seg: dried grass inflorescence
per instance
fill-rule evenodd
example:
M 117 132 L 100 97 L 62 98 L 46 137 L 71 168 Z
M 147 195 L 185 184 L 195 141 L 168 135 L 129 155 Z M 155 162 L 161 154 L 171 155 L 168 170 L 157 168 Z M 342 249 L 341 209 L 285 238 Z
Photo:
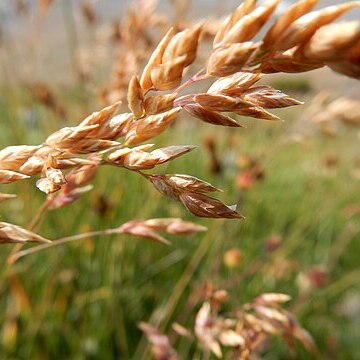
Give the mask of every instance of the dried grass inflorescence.
M 257 297 L 253 301 L 240 306 L 232 316 L 221 314 L 222 305 L 230 300 L 226 290 L 216 290 L 212 295 L 212 299 L 218 306 L 213 305 L 208 301 L 203 303 L 195 318 L 193 332 L 177 323 L 173 324 L 173 329 L 177 335 L 188 338 L 188 341 L 196 341 L 205 352 L 214 354 L 218 358 L 223 358 L 226 351 L 226 357 L 244 360 L 258 358 L 263 352 L 270 337 L 276 335 L 280 336 L 286 341 L 290 348 L 294 348 L 294 341 L 298 340 L 311 352 L 316 353 L 317 349 L 310 335 L 300 325 L 292 313 L 282 308 L 283 303 L 289 301 L 290 297 L 284 294 L 276 293 L 265 293 Z M 177 359 L 178 356 L 172 346 L 169 338 L 152 325 L 140 322 L 139 327 L 145 334 L 152 347 L 152 352 L 155 359 Z
M 360 106 L 358 101 L 354 98 L 343 96 L 335 96 L 327 92 L 321 92 L 313 98 L 304 114 L 304 119 L 310 119 L 324 135 L 331 136 L 337 135 L 342 128 L 350 128 L 352 129 L 360 126 Z
M 60 207 L 76 200 L 81 193 L 90 189 L 88 185 L 98 166 L 109 164 L 139 173 L 162 193 L 180 202 L 196 216 L 214 218 L 241 218 L 237 211 L 204 193 L 217 190 L 208 183 L 188 175 L 157 174 L 151 175 L 142 172 L 165 162 L 170 161 L 192 150 L 192 146 L 172 146 L 150 151 L 150 144 L 139 145 L 154 138 L 165 131 L 177 119 L 180 112 L 184 110 L 194 117 L 213 125 L 236 127 L 241 126 L 236 119 L 237 115 L 267 120 L 279 120 L 268 110 L 302 104 L 300 102 L 269 86 L 257 84 L 266 73 L 283 72 L 302 72 L 325 66 L 354 78 L 360 78 L 360 28 L 358 22 L 333 23 L 342 14 L 360 5 L 360 1 L 352 1 L 312 12 L 317 0 L 300 0 L 284 11 L 270 27 L 261 40 L 253 41 L 265 23 L 269 21 L 281 0 L 268 0 L 256 7 L 256 0 L 245 0 L 219 27 L 215 34 L 212 47 L 205 67 L 184 81 L 190 66 L 196 59 L 204 23 L 200 23 L 181 29 L 170 28 L 156 47 L 146 64 L 141 74 L 135 74 L 142 59 L 138 52 L 128 51 L 134 64 L 128 68 L 126 98 L 130 112 L 116 115 L 120 102 L 116 102 L 89 116 L 76 126 L 63 128 L 49 136 L 40 146 L 10 146 L 0 151 L 0 183 L 6 184 L 40 174 L 41 178 L 37 182 L 38 188 L 48 194 L 53 208 Z M 119 37 L 128 45 L 138 37 L 145 45 L 146 39 L 144 24 L 162 23 L 154 14 L 156 1 L 140 2 L 143 11 L 138 16 L 133 8 Z M 184 89 L 190 89 L 192 84 L 206 79 L 213 82 L 206 92 L 181 94 Z M 52 1 L 41 1 L 44 10 Z M 148 46 L 153 46 L 149 39 Z

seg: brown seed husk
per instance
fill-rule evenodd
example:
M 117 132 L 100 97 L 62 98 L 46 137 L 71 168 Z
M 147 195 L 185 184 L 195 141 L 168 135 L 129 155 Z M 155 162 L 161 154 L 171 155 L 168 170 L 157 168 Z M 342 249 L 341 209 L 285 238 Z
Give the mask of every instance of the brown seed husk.
M 273 43 L 277 40 L 277 37 L 281 35 L 283 31 L 285 31 L 289 25 L 290 25 L 299 18 L 309 12 L 317 4 L 319 0 L 300 0 L 295 3 L 287 8 L 278 18 L 265 35 L 263 40 L 263 44 L 262 48 L 266 48 L 271 47 Z
M 174 89 L 180 85 L 182 78 L 183 71 L 186 65 L 186 55 L 183 55 L 169 62 L 162 64 L 158 65 L 152 69 L 151 74 L 151 80 L 154 87 L 157 90 L 165 91 Z
M 223 38 L 222 42 L 226 44 L 241 43 L 246 42 L 250 40 L 256 35 L 272 14 L 275 10 L 280 1 L 281 0 L 266 0 L 263 4 L 246 15 L 245 15 L 239 19 Z
M 224 76 L 231 75 L 242 70 L 244 66 L 247 62 L 250 57 L 258 47 L 259 44 L 251 42 L 243 42 L 245 43 L 231 44 L 226 44 L 214 50 L 210 56 L 207 63 L 207 74 L 214 76 Z
M 135 119 L 139 118 L 143 115 L 144 111 L 143 104 L 143 91 L 140 85 L 139 79 L 137 75 L 133 75 L 133 76 L 130 81 L 128 89 L 127 98 L 129 108 L 134 115 Z
M 241 125 L 235 120 L 228 116 L 221 114 L 217 112 L 208 110 L 197 104 L 191 104 L 184 106 L 184 110 L 185 110 L 191 115 L 205 122 L 215 125 L 234 127 L 241 127 Z
M 356 1 L 352 1 L 344 4 L 331 6 L 312 12 L 302 16 L 292 23 L 275 39 L 273 46 L 275 49 L 284 51 L 299 45 L 304 44 L 310 40 L 310 39 L 319 28 L 333 21 L 346 12 L 355 7 L 360 6 L 360 2 Z
M 155 67 L 161 63 L 164 52 L 171 39 L 174 35 L 174 29 L 170 28 L 166 34 L 160 42 L 152 54 L 147 64 L 144 69 L 144 70 L 140 79 L 140 83 L 143 90 L 146 91 L 150 89 L 153 85 L 151 78 L 151 73 L 154 67 Z
M 50 240 L 44 238 L 38 235 L 33 232 L 16 225 L 4 222 L 0 222 L 0 243 L 13 243 L 36 242 L 50 242 Z
M 175 92 L 174 94 L 158 95 L 151 96 L 147 96 L 144 101 L 144 107 L 146 115 L 152 115 L 161 113 L 169 110 L 173 107 L 174 101 L 177 95 Z

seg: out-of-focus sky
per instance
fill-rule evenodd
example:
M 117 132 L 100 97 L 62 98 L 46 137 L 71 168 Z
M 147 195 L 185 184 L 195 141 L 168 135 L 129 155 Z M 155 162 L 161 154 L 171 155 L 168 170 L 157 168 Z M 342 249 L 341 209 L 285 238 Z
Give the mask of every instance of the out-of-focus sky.
M 65 72 L 69 67 L 70 58 L 67 37 L 66 21 L 64 19 L 64 6 L 66 2 L 72 4 L 74 17 L 81 45 L 90 45 L 82 40 L 88 37 L 89 29 L 85 27 L 79 8 L 83 0 L 55 0 L 44 23 L 39 24 L 36 8 L 37 0 L 24 0 L 31 8 L 30 14 L 26 16 L 18 16 L 14 10 L 14 0 L 0 0 L 0 30 L 3 30 L 2 42 L 0 42 L 0 55 L 7 58 L 1 62 L 7 65 L 8 70 L 12 73 L 12 77 L 27 78 L 37 78 L 45 80 L 50 73 L 54 81 L 57 77 L 60 81 L 67 78 Z M 192 0 L 188 18 L 193 19 L 212 17 L 218 19 L 228 14 L 240 4 L 242 0 Z M 108 23 L 114 20 L 120 20 L 133 0 L 89 0 L 101 19 L 100 24 Z M 174 21 L 174 12 L 170 4 L 172 0 L 158 0 L 158 10 L 169 17 L 170 22 Z M 339 21 L 346 19 L 360 19 L 360 8 L 351 11 L 341 17 Z M 340 0 L 320 0 L 317 7 L 321 7 L 349 2 Z M 276 13 L 281 13 L 284 9 L 297 0 L 282 0 Z M 259 4 L 264 1 L 258 0 Z

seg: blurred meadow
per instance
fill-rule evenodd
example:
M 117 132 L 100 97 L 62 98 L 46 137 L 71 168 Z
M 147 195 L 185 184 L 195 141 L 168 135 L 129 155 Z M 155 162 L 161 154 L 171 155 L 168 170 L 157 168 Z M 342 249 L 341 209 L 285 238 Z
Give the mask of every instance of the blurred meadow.
M 285 92 L 306 104 L 274 111 L 283 121 L 265 121 L 238 116 L 237 120 L 245 127 L 237 129 L 213 126 L 199 121 L 183 112 L 169 129 L 154 140 L 157 147 L 172 145 L 197 145 L 197 149 L 173 162 L 159 166 L 153 173 L 186 173 L 205 180 L 225 191 L 218 197 L 227 204 L 235 204 L 246 219 L 198 219 L 180 204 L 163 197 L 146 180 L 135 173 L 117 167 L 101 167 L 92 183 L 93 189 L 68 206 L 44 212 L 35 230 L 44 237 L 52 239 L 95 230 L 113 228 L 133 219 L 179 217 L 207 227 L 208 231 L 189 236 L 165 236 L 172 244 L 167 246 L 128 235 L 91 237 L 29 255 L 11 265 L 6 262 L 15 245 L 3 245 L 0 257 L 0 359 L 151 359 L 149 345 L 138 325 L 141 321 L 149 322 L 167 334 L 182 359 L 210 359 L 190 340 L 176 336 L 171 326 L 174 321 L 191 330 L 199 307 L 214 289 L 224 289 L 230 294 L 223 311 L 230 311 L 266 292 L 285 293 L 293 298 L 286 306 L 314 339 L 319 353 L 312 354 L 296 341 L 292 350 L 277 336 L 273 336 L 260 355 L 264 359 L 359 359 L 360 325 L 360 154 L 359 150 L 360 124 L 359 81 L 322 69 L 303 74 L 266 75 L 261 81 Z M 136 27 L 137 10 L 147 1 L 67 0 L 47 1 L 3 0 L 0 6 L 0 148 L 12 145 L 39 145 L 50 134 L 60 128 L 77 124 L 90 113 L 125 95 L 121 110 L 126 111 L 126 87 L 133 72 L 140 72 L 167 27 L 174 23 L 178 26 L 204 18 L 218 19 L 207 23 L 208 35 L 198 53 L 200 63 L 206 61 L 208 45 L 206 41 L 217 21 L 238 6 L 238 1 L 209 2 L 204 11 L 204 1 L 161 1 L 149 10 L 147 26 L 139 29 L 137 63 L 133 64 L 122 42 Z M 38 177 L 1 186 L 0 192 L 17 194 L 16 198 L 0 204 L 0 220 L 27 227 L 47 197 L 34 186 Z

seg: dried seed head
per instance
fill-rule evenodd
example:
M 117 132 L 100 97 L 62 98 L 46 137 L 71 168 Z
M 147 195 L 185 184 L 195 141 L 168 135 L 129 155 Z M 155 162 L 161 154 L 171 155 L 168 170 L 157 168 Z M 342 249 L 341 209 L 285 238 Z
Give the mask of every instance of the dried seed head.
M 165 91 L 174 89 L 180 85 L 182 78 L 183 71 L 186 65 L 186 58 L 187 60 L 186 54 L 182 56 L 178 57 L 171 61 L 158 65 L 152 69 L 151 74 L 151 80 L 153 85 L 156 90 L 160 90 Z
M 133 113 L 124 113 L 115 116 L 107 120 L 101 127 L 97 132 L 97 137 L 104 140 L 114 140 L 125 135 L 128 129 L 131 125 L 133 121 Z
M 247 72 L 238 72 L 231 76 L 221 78 L 213 83 L 208 90 L 207 93 L 212 94 L 223 94 L 233 96 L 240 96 L 244 91 L 257 82 L 262 78 L 262 74 L 257 73 L 255 74 Z
M 203 194 L 209 192 L 220 191 L 208 183 L 188 175 L 171 174 L 163 175 L 155 174 L 157 175 L 148 175 L 147 179 L 152 182 L 156 189 L 162 194 L 171 198 L 182 202 L 187 209 L 195 215 L 200 217 L 217 218 L 241 218 L 242 216 L 236 212 L 233 208 L 225 205 L 218 200 L 209 197 Z
M 61 149 L 67 149 L 72 148 L 76 146 L 78 142 L 87 136 L 89 136 L 91 132 L 100 125 L 95 124 L 93 125 L 82 126 L 74 127 L 67 127 L 63 128 L 52 134 L 46 139 L 45 143 L 51 147 Z
M 331 6 L 315 11 L 306 14 L 302 16 L 285 28 L 274 40 L 273 46 L 275 49 L 284 51 L 308 42 L 319 28 L 333 21 L 341 15 L 355 7 L 360 6 L 360 1 L 352 1 L 347 3 L 338 5 Z
M 227 44 L 240 43 L 248 41 L 252 39 L 256 35 L 272 14 L 275 10 L 280 0 L 267 0 L 260 6 L 244 16 L 241 17 L 232 27 L 223 38 L 222 42 Z
M 92 160 L 80 158 L 68 158 L 64 159 L 56 159 L 57 167 L 59 169 L 65 169 L 87 165 L 95 165 L 96 163 Z
M 233 109 L 237 107 L 238 103 L 237 99 L 224 95 L 203 94 L 202 94 L 195 95 L 194 100 L 197 103 L 208 110 L 212 111 L 229 112 Z
M 256 0 L 245 0 L 245 1 L 241 3 L 238 7 L 221 25 L 215 36 L 214 41 L 214 45 L 215 45 L 221 42 L 224 38 L 224 37 L 228 32 L 235 24 L 237 21 L 255 9 L 256 4 Z
M 355 44 L 360 40 L 360 24 L 356 21 L 351 22 L 346 22 L 327 25 L 320 28 L 306 45 L 302 52 L 303 52 L 304 56 L 310 59 L 314 59 L 320 61 L 333 61 L 337 59 L 341 59 L 345 57 L 346 53 L 350 51 Z
M 254 104 L 254 105 L 268 109 L 287 107 L 297 105 L 303 104 L 303 103 L 292 98 L 278 90 L 275 89 L 269 86 L 257 86 L 247 90 L 243 93 L 242 97 L 246 102 Z
M 120 233 L 125 233 L 148 238 L 163 243 L 168 244 L 170 243 L 157 232 L 165 232 L 169 234 L 176 235 L 185 235 L 194 234 L 201 231 L 205 231 L 206 228 L 191 222 L 185 221 L 181 219 L 175 218 L 159 218 L 161 219 L 139 220 L 133 220 L 128 222 L 124 224 L 118 229 Z
M 97 129 L 96 127 L 93 134 L 91 131 L 89 135 L 95 136 L 96 131 L 99 131 L 103 126 L 118 110 L 121 103 L 122 102 L 118 101 L 113 104 L 106 107 L 100 110 L 101 111 L 94 112 L 83 120 L 79 125 L 78 127 L 81 128 L 91 125 L 98 125 Z
M 0 184 L 6 184 L 14 182 L 18 180 L 29 178 L 29 176 L 25 175 L 24 174 L 8 170 L 4 170 L 0 169 Z
M 287 302 L 291 300 L 291 298 L 289 295 L 278 293 L 264 293 L 256 298 L 254 301 L 263 304 L 269 304 L 267 305 L 276 304 L 274 305 L 279 304 Z
M 52 201 L 51 203 L 50 210 L 54 210 L 68 205 L 78 200 L 81 195 L 93 189 L 93 185 L 89 185 L 82 187 L 77 187 L 73 188 L 70 184 L 65 184 Z
M 200 193 L 185 192 L 180 195 L 180 200 L 189 211 L 195 215 L 199 217 L 212 218 L 241 218 L 243 217 L 232 208 L 226 205 L 216 199 L 212 198 Z
M 53 167 L 48 167 L 46 170 L 46 177 L 50 180 L 55 184 L 60 186 L 66 183 L 66 181 L 65 177 L 61 171 L 62 170 L 51 168 Z
M 240 127 L 242 126 L 235 121 L 235 120 L 228 116 L 220 114 L 220 113 L 213 111 L 208 110 L 197 104 L 189 104 L 184 106 L 184 110 L 186 110 L 190 115 L 203 121 L 211 124 L 216 125 L 235 127 Z
M 143 115 L 144 111 L 143 104 L 143 91 L 140 85 L 139 79 L 137 75 L 133 75 L 133 76 L 130 81 L 127 95 L 128 105 L 131 111 L 134 115 L 135 119 L 139 118 Z
M 294 56 L 296 49 L 295 48 L 282 53 L 280 53 L 270 58 L 264 60 L 261 65 L 261 72 L 266 74 L 271 73 L 283 72 L 286 73 L 294 73 L 305 72 L 320 68 L 324 66 L 324 63 L 313 60 L 295 58 Z
M 183 63 L 184 67 L 188 66 L 193 63 L 196 57 L 197 49 L 200 35 L 202 27 L 202 24 L 198 24 L 193 27 L 189 29 L 186 29 L 176 34 L 170 41 L 165 50 L 162 58 L 162 62 L 165 63 L 174 61 L 177 58 L 185 56 Z
M 7 170 L 16 170 L 28 160 L 37 150 L 41 148 L 41 146 L 34 146 L 21 145 L 17 146 L 10 146 L 5 148 L 0 151 L 0 169 Z
M 50 194 L 58 191 L 61 189 L 61 185 L 57 184 L 54 182 L 49 178 L 45 177 L 38 180 L 36 183 L 37 188 L 41 191 L 47 194 Z
M 256 106 L 252 107 L 248 107 L 240 109 L 235 111 L 236 114 L 249 117 L 258 118 L 258 119 L 276 121 L 281 119 L 279 117 L 271 113 L 260 107 Z
M 195 333 L 204 348 L 211 351 L 216 356 L 219 358 L 222 358 L 222 353 L 220 345 L 218 341 L 217 336 L 219 332 L 216 328 L 216 320 L 211 314 L 211 309 L 209 303 L 205 302 L 197 313 L 195 321 Z
M 44 238 L 34 233 L 19 226 L 12 224 L 4 222 L 0 222 L 0 243 L 13 243 L 36 242 L 50 242 L 50 240 Z
M 144 101 L 144 107 L 146 115 L 153 115 L 161 113 L 169 110 L 173 108 L 174 101 L 177 95 L 175 92 L 174 94 L 160 95 L 151 96 L 147 96 Z
M 343 61 L 327 62 L 326 61 L 326 65 L 334 71 L 339 73 L 350 77 L 356 79 L 360 79 L 360 65 L 358 60 L 354 61 L 346 60 L 341 60 Z
M 167 336 L 160 333 L 158 329 L 151 325 L 142 321 L 138 326 L 145 334 L 148 340 L 152 345 L 151 349 L 155 360 L 179 360 L 179 357 L 171 346 L 170 341 Z
M 41 172 L 46 162 L 46 158 L 35 155 L 35 156 L 30 157 L 19 169 L 20 172 L 26 175 L 32 176 L 37 174 Z
M 207 228 L 191 222 L 176 218 L 161 218 L 159 219 L 152 219 L 144 221 L 145 225 L 157 231 L 164 231 L 170 234 L 179 235 L 187 235 L 194 234 L 198 232 L 206 231 Z
M 156 186 L 160 192 L 162 192 L 161 188 L 161 184 L 165 184 L 175 190 L 175 192 L 197 192 L 201 193 L 222 191 L 221 190 L 213 186 L 209 183 L 192 176 L 188 175 L 180 174 L 169 174 L 161 175 L 158 174 L 154 175 L 150 175 L 149 180 Z M 157 186 L 159 183 L 159 189 Z
M 100 140 L 92 138 L 81 138 L 83 139 L 79 140 L 75 143 L 69 148 L 67 149 L 67 153 L 70 154 L 88 154 L 97 152 L 103 150 L 108 149 L 119 146 L 121 144 L 115 141 L 105 140 Z
M 119 233 L 133 235 L 146 238 L 168 245 L 171 243 L 155 231 L 140 222 L 136 221 L 130 221 L 126 223 L 119 227 Z
M 244 66 L 247 62 L 250 57 L 259 46 L 259 43 L 247 42 L 242 42 L 244 43 L 225 44 L 218 48 L 213 51 L 210 56 L 207 63 L 207 74 L 214 76 L 225 76 L 233 74 L 242 70 Z
M 85 165 L 73 170 L 66 175 L 66 179 L 69 184 L 72 188 L 75 187 L 80 187 L 88 183 L 95 178 L 98 167 L 98 165 L 96 164 L 93 164 L 89 165 Z
M 151 115 L 147 117 L 137 121 L 132 124 L 126 135 L 125 142 L 126 145 L 134 145 L 147 140 L 156 136 L 165 131 L 167 127 L 171 124 L 178 114 L 182 108 L 179 107 L 163 113 L 155 115 Z
M 225 346 L 236 347 L 242 347 L 245 345 L 245 341 L 244 337 L 232 330 L 225 330 L 220 333 L 219 338 L 220 343 Z
M 154 67 L 160 64 L 165 50 L 171 39 L 174 35 L 174 30 L 175 29 L 171 28 L 169 30 L 160 42 L 155 50 L 151 56 L 145 68 L 141 77 L 140 82 L 142 89 L 145 91 L 149 90 L 153 85 L 151 78 L 151 73 Z
M 319 0 L 299 0 L 294 4 L 288 7 L 278 18 L 268 31 L 265 36 L 263 40 L 263 44 L 262 48 L 267 48 L 272 46 L 272 45 L 283 32 L 295 21 L 300 17 L 304 15 L 310 11 L 317 4 Z
M 119 166 L 123 166 L 131 170 L 141 170 L 150 169 L 158 165 L 166 162 L 171 161 L 180 156 L 194 149 L 194 146 L 171 146 L 163 148 L 157 149 L 149 153 L 143 150 L 143 145 L 133 149 L 127 148 L 123 148 L 112 153 L 108 157 L 106 160 Z

